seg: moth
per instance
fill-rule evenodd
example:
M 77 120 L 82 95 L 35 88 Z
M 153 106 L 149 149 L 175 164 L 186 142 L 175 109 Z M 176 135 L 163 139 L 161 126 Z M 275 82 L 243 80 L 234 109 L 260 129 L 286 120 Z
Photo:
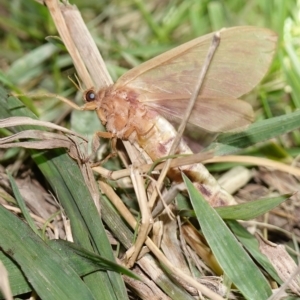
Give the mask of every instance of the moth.
M 167 155 L 177 132 L 173 126 L 179 123 L 197 83 L 198 76 L 207 54 L 213 35 L 213 33 L 195 39 L 158 56 L 130 70 L 118 79 L 115 84 L 97 91 L 89 88 L 84 94 L 85 101 L 84 110 L 96 110 L 101 121 L 106 127 L 109 136 L 127 140 L 133 143 L 137 142 L 154 161 Z M 198 131 L 212 134 L 243 129 L 253 121 L 253 109 L 248 103 L 237 98 L 252 90 L 263 78 L 270 67 L 276 48 L 277 37 L 275 33 L 268 29 L 246 26 L 225 29 L 221 31 L 220 43 L 213 58 L 188 123 L 188 127 L 192 135 Z M 232 196 L 222 189 L 213 177 L 201 163 L 197 164 L 171 169 L 168 175 L 175 181 L 181 181 L 181 171 L 186 174 L 211 205 L 218 206 L 232 203 Z M 193 153 L 183 139 L 177 149 L 177 154 L 189 154 Z

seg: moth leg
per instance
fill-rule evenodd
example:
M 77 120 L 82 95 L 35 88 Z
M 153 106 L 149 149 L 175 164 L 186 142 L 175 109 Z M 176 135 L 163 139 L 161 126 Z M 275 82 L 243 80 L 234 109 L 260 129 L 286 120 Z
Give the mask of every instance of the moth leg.
M 137 126 L 133 124 L 126 126 L 129 128 L 125 131 L 124 136 L 124 138 L 128 140 L 131 135 L 131 134 L 135 132 L 137 135 L 141 136 L 145 136 L 153 129 L 154 125 L 154 124 L 147 130 L 146 131 L 142 130 L 140 130 L 139 126 Z
M 95 133 L 92 140 L 93 147 L 92 148 L 93 153 L 96 153 L 100 145 L 99 141 L 99 137 L 100 138 L 110 139 L 112 152 L 105 157 L 105 158 L 100 161 L 93 164 L 92 166 L 95 167 L 103 164 L 111 158 L 115 157 L 117 155 L 117 151 L 116 146 L 117 139 L 112 133 L 108 132 L 105 132 L 99 131 Z
M 133 132 L 134 133 L 136 131 L 135 126 L 131 124 L 127 124 L 124 129 L 124 131 L 122 139 L 129 140 L 129 138 Z
M 114 135 L 113 134 L 109 132 L 97 131 L 94 135 L 99 138 L 110 139 L 114 138 Z
M 114 137 L 110 139 L 111 147 L 112 150 L 110 154 L 109 154 L 103 159 L 99 162 L 99 165 L 104 164 L 106 162 L 110 159 L 116 156 L 117 156 L 117 149 L 116 145 L 117 143 L 117 139 L 118 138 Z
M 146 135 L 151 131 L 155 124 L 151 124 L 151 127 L 148 129 L 144 129 L 141 123 L 144 117 L 147 113 L 147 110 L 144 108 L 140 108 L 138 112 L 138 113 L 134 110 L 130 109 L 128 112 L 128 116 L 127 117 L 128 121 L 123 131 L 123 138 L 130 140 L 130 136 L 134 133 L 137 135 L 141 136 L 145 136 Z
M 154 127 L 156 125 L 152 124 L 152 126 L 147 130 L 142 132 L 141 130 L 137 130 L 138 134 L 142 136 L 146 136 Z M 141 132 L 138 132 L 139 131 Z
M 134 131 L 138 134 L 137 135 L 141 136 L 145 137 L 144 136 L 148 135 L 149 131 L 150 133 L 153 128 L 154 128 L 155 124 L 153 122 L 148 130 L 147 127 L 144 131 L 144 127 L 142 130 L 140 124 L 135 124 L 135 122 L 132 124 L 131 125 L 132 131 Z

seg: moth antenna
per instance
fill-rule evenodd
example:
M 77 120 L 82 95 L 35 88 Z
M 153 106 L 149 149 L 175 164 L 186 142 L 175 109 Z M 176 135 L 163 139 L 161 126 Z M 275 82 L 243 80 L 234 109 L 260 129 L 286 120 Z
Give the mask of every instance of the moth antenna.
M 80 81 L 77 75 L 78 74 L 73 75 L 75 76 L 76 81 L 71 78 L 69 75 L 68 78 L 74 85 L 77 89 L 78 90 L 82 92 L 83 94 L 84 90 L 85 89 L 83 89 Z
M 50 93 L 41 93 L 31 94 L 33 93 L 23 94 L 11 93 L 11 95 L 17 97 L 24 96 L 29 97 L 34 99 L 35 98 L 56 98 L 72 107 L 74 109 L 78 110 L 82 110 L 82 108 L 75 103 L 68 99 L 62 96 L 56 94 Z
M 82 108 L 75 103 L 68 99 L 59 95 L 54 95 L 54 97 L 67 104 L 73 108 L 74 109 L 78 110 L 82 110 Z

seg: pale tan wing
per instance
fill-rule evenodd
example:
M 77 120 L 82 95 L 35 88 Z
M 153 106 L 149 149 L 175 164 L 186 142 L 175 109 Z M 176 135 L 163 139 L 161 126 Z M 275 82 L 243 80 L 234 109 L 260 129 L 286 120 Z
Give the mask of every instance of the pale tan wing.
M 252 89 L 259 83 L 266 73 L 270 65 L 275 52 L 277 37 L 275 33 L 270 30 L 256 27 L 244 26 L 225 29 L 221 31 L 221 41 L 211 64 L 202 89 L 200 93 L 202 97 L 214 98 L 227 97 L 238 97 L 248 92 Z M 133 89 L 139 95 L 138 99 L 143 102 L 150 101 L 157 101 L 168 98 L 168 95 L 180 94 L 185 98 L 190 96 L 195 87 L 198 76 L 212 39 L 213 34 L 208 34 L 186 43 L 152 59 L 127 72 L 116 83 L 116 88 L 125 86 Z
M 239 131 L 246 128 L 253 121 L 254 117 L 253 110 L 250 104 L 241 100 L 233 98 L 203 98 L 199 96 L 195 104 L 189 119 L 187 128 L 196 131 L 203 129 L 208 132 L 215 133 L 234 131 Z M 147 107 L 153 109 L 176 126 L 180 124 L 182 116 L 190 99 L 177 98 L 173 97 L 168 99 L 157 101 L 146 102 Z M 189 136 L 194 133 L 188 132 Z

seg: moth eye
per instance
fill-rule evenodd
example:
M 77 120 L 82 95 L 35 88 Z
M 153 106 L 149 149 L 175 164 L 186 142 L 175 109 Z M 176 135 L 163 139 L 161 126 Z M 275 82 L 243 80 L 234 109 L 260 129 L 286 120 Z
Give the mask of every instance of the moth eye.
M 90 102 L 95 100 L 96 98 L 96 93 L 92 90 L 91 90 L 86 93 L 84 99 L 85 97 L 85 101 Z

